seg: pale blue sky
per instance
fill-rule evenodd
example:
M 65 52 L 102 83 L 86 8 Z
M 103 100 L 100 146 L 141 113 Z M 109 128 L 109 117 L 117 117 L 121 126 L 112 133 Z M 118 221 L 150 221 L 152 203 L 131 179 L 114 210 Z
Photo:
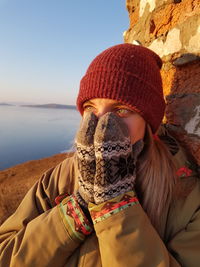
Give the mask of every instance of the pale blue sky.
M 91 60 L 101 51 L 110 46 L 123 42 L 123 32 L 128 29 L 129 25 L 128 13 L 125 4 L 126 0 L 35 0 L 0 0 L 0 102 L 11 101 L 20 101 L 38 103 L 46 103 L 75 104 L 80 79 L 84 73 Z

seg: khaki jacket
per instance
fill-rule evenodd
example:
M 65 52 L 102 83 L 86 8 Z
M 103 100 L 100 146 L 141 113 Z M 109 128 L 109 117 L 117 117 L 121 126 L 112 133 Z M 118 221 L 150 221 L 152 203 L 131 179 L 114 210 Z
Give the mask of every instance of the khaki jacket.
M 188 160 L 183 152 L 180 147 L 174 156 L 182 181 L 188 185 L 192 184 L 190 192 L 186 197 L 176 201 L 170 208 L 165 223 L 165 236 L 164 241 L 160 238 L 140 204 L 128 205 L 122 209 L 105 216 L 94 224 L 94 228 L 90 234 L 84 236 L 83 232 L 77 236 L 74 229 L 79 225 L 75 221 L 76 216 L 66 215 L 62 209 L 68 205 L 71 194 L 78 188 L 75 157 L 71 157 L 66 159 L 54 168 L 48 170 L 29 191 L 14 214 L 5 221 L 0 228 L 0 266 L 5 267 L 10 266 L 15 267 L 32 266 L 39 267 L 58 267 L 62 266 L 73 267 L 97 267 L 101 266 L 106 267 L 123 267 L 127 266 L 150 267 L 176 267 L 180 266 L 189 267 L 200 267 L 200 180 L 195 172 L 184 172 L 184 168 L 188 165 Z M 55 200 L 57 195 L 68 194 L 69 196 L 63 197 L 62 208 L 60 204 L 56 205 Z M 87 219 L 83 217 L 78 217 L 86 229 L 90 228 Z M 85 216 L 82 212 L 80 216 Z M 76 206 L 76 210 L 80 209 Z M 95 210 L 98 211 L 99 207 Z

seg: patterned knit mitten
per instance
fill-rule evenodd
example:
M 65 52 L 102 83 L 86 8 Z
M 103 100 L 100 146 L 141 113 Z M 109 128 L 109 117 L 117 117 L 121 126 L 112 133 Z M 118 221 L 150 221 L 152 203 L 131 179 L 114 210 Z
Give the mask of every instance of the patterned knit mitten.
M 78 170 L 78 174 L 79 190 L 75 193 L 79 203 L 87 209 L 88 202 L 94 202 L 93 194 L 94 194 L 93 188 L 94 184 L 94 179 L 96 167 L 94 149 L 93 140 L 96 127 L 98 120 L 96 116 L 92 113 L 88 113 L 85 117 L 82 122 L 79 130 L 77 134 L 75 142 L 77 151 Z
M 137 157 L 143 148 L 143 140 L 138 141 L 132 146 L 130 139 L 129 131 L 127 126 L 123 120 L 113 113 L 107 113 L 99 119 L 98 124 L 96 128 L 94 139 L 95 154 L 96 160 L 96 169 L 94 185 L 94 200 L 96 204 L 99 204 L 115 197 L 123 193 L 133 190 L 136 177 L 135 165 L 136 163 Z

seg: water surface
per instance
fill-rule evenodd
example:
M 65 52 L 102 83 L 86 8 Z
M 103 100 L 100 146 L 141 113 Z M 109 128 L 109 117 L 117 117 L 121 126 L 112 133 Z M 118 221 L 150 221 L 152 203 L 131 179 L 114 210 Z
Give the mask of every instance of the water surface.
M 81 117 L 77 111 L 73 109 L 57 109 L 37 108 L 14 106 L 0 106 L 0 170 L 4 169 L 23 162 L 50 156 L 57 153 L 71 150 L 75 134 L 79 126 Z

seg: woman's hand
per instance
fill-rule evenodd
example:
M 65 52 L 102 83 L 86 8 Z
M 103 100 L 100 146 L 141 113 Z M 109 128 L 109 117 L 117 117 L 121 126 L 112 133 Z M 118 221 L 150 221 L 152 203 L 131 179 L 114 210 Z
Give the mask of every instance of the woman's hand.
M 117 196 L 123 193 L 133 190 L 135 182 L 136 176 L 136 161 L 139 154 L 143 148 L 143 140 L 138 141 L 134 146 L 131 143 L 128 127 L 122 118 L 111 112 L 109 112 L 102 116 L 99 120 L 95 131 L 94 140 L 95 158 L 96 164 L 96 168 L 94 180 L 94 202 L 97 204 L 104 202 Z
M 133 190 L 136 177 L 136 171 L 135 167 L 137 158 L 143 148 L 143 140 L 140 140 L 133 145 L 131 144 L 129 132 L 128 128 L 125 122 L 115 114 L 110 112 L 102 116 L 99 120 L 93 113 L 89 113 L 85 116 L 80 129 L 77 135 L 76 142 L 79 173 L 79 191 L 77 195 L 80 203 L 83 199 L 85 203 L 92 202 L 98 204 L 106 201 L 128 191 Z
M 89 202 L 94 202 L 94 180 L 96 168 L 94 148 L 94 135 L 98 120 L 98 118 L 92 113 L 87 113 L 82 122 L 80 128 L 78 132 L 75 140 L 77 152 L 78 170 L 79 191 L 76 193 L 79 203 L 86 207 Z

